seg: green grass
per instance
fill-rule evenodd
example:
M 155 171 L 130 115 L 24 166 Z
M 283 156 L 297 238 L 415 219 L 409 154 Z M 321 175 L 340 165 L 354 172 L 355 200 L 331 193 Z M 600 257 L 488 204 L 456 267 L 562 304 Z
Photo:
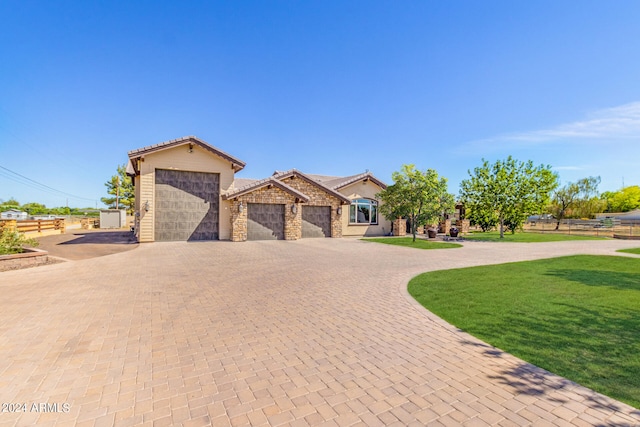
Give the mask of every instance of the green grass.
M 441 271 L 422 274 L 411 280 L 408 287 L 411 295 L 425 307 L 440 317 L 484 341 L 531 363 L 640 409 L 640 263 L 637 259 L 611 256 L 572 256 L 545 260 Z
M 388 244 L 415 248 L 420 249 L 442 249 L 463 247 L 459 244 L 434 241 L 429 241 L 417 238 L 414 243 L 412 237 L 386 237 L 384 238 L 372 238 L 360 239 L 364 241 Z
M 640 255 L 640 248 L 632 248 L 630 249 L 623 249 L 616 251 L 619 252 L 623 252 L 627 253 L 636 254 Z
M 492 231 L 488 232 L 476 232 L 469 234 L 467 234 L 463 237 L 468 240 L 494 241 L 515 242 L 552 242 L 574 240 L 603 240 L 604 238 L 600 237 L 562 234 L 548 233 L 538 233 L 518 232 L 514 234 L 507 232 L 504 233 L 504 239 L 500 239 L 499 232 L 497 231 Z

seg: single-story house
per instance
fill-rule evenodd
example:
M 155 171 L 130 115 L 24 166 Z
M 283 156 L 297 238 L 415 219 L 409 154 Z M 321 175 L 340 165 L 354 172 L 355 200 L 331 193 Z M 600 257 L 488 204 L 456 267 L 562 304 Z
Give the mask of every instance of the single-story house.
M 10 209 L 8 210 L 0 213 L 0 219 L 7 220 L 27 220 L 28 218 L 28 214 L 29 213 L 14 209 Z
M 294 240 L 302 238 L 383 235 L 391 232 L 391 222 L 377 214 L 379 202 L 374 196 L 387 186 L 370 172 L 344 177 L 307 174 L 297 170 L 277 171 L 271 176 L 258 180 L 236 178 L 235 174 L 245 167 L 245 162 L 193 136 L 189 136 L 130 151 L 127 172 L 133 179 L 135 190 L 135 232 L 139 242 L 202 240 L 228 240 L 237 241 L 275 239 Z

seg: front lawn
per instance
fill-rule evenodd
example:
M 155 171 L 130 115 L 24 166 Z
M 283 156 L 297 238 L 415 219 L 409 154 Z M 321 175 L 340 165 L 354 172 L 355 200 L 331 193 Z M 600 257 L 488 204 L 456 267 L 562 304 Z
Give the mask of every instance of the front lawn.
M 630 249 L 623 249 L 616 251 L 619 252 L 623 252 L 627 253 L 636 254 L 640 255 L 640 248 L 632 248 Z
M 370 238 L 362 239 L 360 240 L 371 242 L 382 243 L 386 244 L 410 247 L 420 249 L 435 249 L 456 248 L 463 246 L 459 244 L 434 241 L 430 241 L 423 239 L 417 238 L 414 243 L 412 237 L 386 237 L 384 238 Z
M 464 239 L 471 240 L 490 241 L 495 242 L 499 241 L 510 242 L 551 242 L 575 240 L 602 240 L 605 238 L 598 237 L 575 235 L 548 233 L 541 233 L 519 232 L 512 234 L 509 232 L 504 232 L 504 238 L 500 239 L 499 231 L 492 231 L 488 232 L 475 232 L 464 235 Z
M 420 275 L 409 282 L 409 293 L 425 307 L 443 319 L 488 343 L 531 363 L 640 409 L 640 262 L 636 259 L 611 256 L 572 256 L 552 259 L 433 272 Z

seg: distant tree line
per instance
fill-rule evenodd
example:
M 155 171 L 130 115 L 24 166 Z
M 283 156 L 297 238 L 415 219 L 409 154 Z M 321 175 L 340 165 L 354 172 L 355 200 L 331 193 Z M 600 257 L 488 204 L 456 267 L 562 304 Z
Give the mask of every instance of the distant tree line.
M 98 216 L 99 214 L 95 208 L 88 207 L 84 208 L 78 208 L 60 207 L 48 208 L 43 204 L 33 202 L 22 204 L 14 198 L 4 201 L 0 200 L 0 212 L 2 212 L 13 209 L 25 212 L 30 216 L 50 215 L 61 216 L 67 216 L 71 215 L 76 216 Z

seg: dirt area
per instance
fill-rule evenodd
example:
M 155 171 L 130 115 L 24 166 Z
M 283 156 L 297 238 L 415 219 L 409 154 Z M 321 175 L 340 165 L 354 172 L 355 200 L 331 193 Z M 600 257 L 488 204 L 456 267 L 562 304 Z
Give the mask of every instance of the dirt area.
M 98 257 L 131 250 L 137 248 L 138 244 L 130 231 L 126 230 L 68 230 L 65 234 L 46 236 L 38 238 L 39 244 L 38 249 L 47 250 L 51 256 L 71 260 L 78 260 Z

